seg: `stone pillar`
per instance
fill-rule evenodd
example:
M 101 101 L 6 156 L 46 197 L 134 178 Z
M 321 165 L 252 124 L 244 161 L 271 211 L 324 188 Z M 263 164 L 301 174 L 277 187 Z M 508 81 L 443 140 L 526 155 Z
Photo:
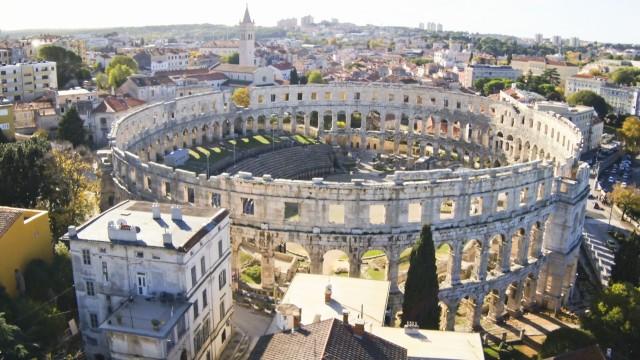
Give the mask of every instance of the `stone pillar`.
M 446 316 L 446 321 L 445 330 L 448 331 L 454 331 L 455 325 L 455 318 L 457 310 L 457 306 L 460 304 L 453 304 L 450 306 L 448 306 L 448 310 Z
M 504 298 L 505 294 L 503 290 L 499 290 L 498 294 L 490 294 L 490 300 L 489 312 L 487 318 L 491 321 L 495 322 L 499 322 L 502 320 L 504 311 Z
M 390 251 L 388 261 L 388 266 L 387 279 L 390 283 L 390 293 L 400 292 L 398 285 L 399 267 L 399 256 L 396 251 Z
M 332 110 L 331 117 L 331 131 L 333 132 L 337 130 L 338 130 L 337 123 L 337 113 L 333 111 Z
M 488 262 L 490 251 L 490 239 L 487 235 L 482 243 L 480 259 L 477 272 L 479 281 L 485 281 L 487 274 Z
M 383 154 L 384 152 L 385 140 L 385 136 L 383 131 L 380 135 L 379 140 L 378 149 L 378 153 Z
M 518 283 L 517 285 L 512 285 L 514 284 L 509 285 L 507 293 L 509 292 L 507 300 L 507 309 L 511 315 L 516 317 L 521 315 L 521 304 L 522 294 L 523 290 L 522 283 Z
M 510 260 L 511 254 L 512 238 L 512 234 L 508 233 L 504 241 L 501 256 L 501 268 L 503 273 L 506 273 L 510 271 L 511 264 Z
M 518 260 L 517 260 L 520 265 L 526 266 L 528 263 L 528 256 L 530 240 L 531 235 L 531 231 L 525 231 L 525 234 L 523 235 L 519 241 L 519 247 L 520 245 L 518 256 Z
M 269 248 L 264 248 L 260 250 L 261 254 L 261 285 L 263 289 L 268 289 L 272 288 L 275 284 L 275 276 L 273 250 Z
M 524 308 L 528 309 L 532 308 L 537 302 L 537 278 L 533 277 L 529 277 L 525 282 L 524 290 L 523 294 L 523 298 Z
M 440 120 L 441 120 L 440 117 L 432 116 L 433 124 L 433 130 L 435 138 L 440 137 L 440 129 L 441 131 L 440 125 L 441 127 Z M 435 152 L 435 143 L 434 145 L 434 154 Z
M 304 116 L 304 136 L 309 136 L 310 130 L 310 115 L 307 113 L 305 113 Z
M 242 126 L 242 136 L 246 136 L 247 132 L 247 121 L 245 120 L 241 122 Z
M 452 253 L 453 258 L 450 262 L 451 266 L 451 284 L 456 285 L 460 283 L 460 279 L 462 251 L 462 245 L 454 245 L 456 248 L 452 249 L 453 255 Z
M 310 272 L 313 274 L 322 274 L 323 270 L 323 253 L 320 251 L 311 251 L 310 256 Z
M 230 134 L 229 134 L 231 138 L 235 138 L 236 134 L 235 133 L 235 121 L 230 121 L 229 128 L 229 130 Z
M 483 298 L 482 296 L 478 299 L 476 299 L 472 310 L 473 310 L 472 323 L 472 330 L 474 331 L 478 331 L 481 327 L 481 320 L 483 304 Z
M 356 278 L 360 277 L 360 273 L 361 261 L 356 252 L 356 254 L 350 254 L 349 258 L 349 277 L 353 277 Z

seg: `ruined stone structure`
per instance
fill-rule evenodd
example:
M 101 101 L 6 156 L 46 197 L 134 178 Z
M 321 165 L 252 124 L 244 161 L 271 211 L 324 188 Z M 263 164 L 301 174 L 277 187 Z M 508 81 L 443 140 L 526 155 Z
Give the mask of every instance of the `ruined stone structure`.
M 286 242 L 299 243 L 309 254 L 312 273 L 322 273 L 323 253 L 336 248 L 349 255 L 350 276 L 358 276 L 361 254 L 370 249 L 383 250 L 388 259 L 387 279 L 391 282 L 391 304 L 395 309 L 401 296 L 398 286 L 399 255 L 416 240 L 422 224 L 432 224 L 436 248 L 447 243 L 450 252 L 439 293 L 443 308 L 443 328 L 454 329 L 457 307 L 463 307 L 471 325 L 478 326 L 482 315 L 499 320 L 505 313 L 518 314 L 523 307 L 539 305 L 553 309 L 564 304 L 574 283 L 588 188 L 588 166 L 576 160 L 583 142 L 580 132 L 569 120 L 521 106 L 476 96 L 425 87 L 342 83 L 338 84 L 251 88 L 251 106 L 247 109 L 234 109 L 228 93 L 218 92 L 189 96 L 143 108 L 118 121 L 112 133 L 114 178 L 125 197 L 229 208 L 233 223 L 231 234 L 235 253 L 243 241 L 258 247 L 263 255 L 262 282 L 265 287 L 273 286 L 273 247 Z M 308 181 L 253 176 L 245 173 L 210 176 L 184 171 L 156 163 L 159 156 L 175 148 L 254 132 L 273 130 L 317 136 L 329 144 L 378 152 L 404 154 L 413 159 L 426 155 L 459 160 L 466 168 L 396 172 L 381 181 L 328 182 L 319 177 Z M 285 212 L 299 215 L 287 218 Z

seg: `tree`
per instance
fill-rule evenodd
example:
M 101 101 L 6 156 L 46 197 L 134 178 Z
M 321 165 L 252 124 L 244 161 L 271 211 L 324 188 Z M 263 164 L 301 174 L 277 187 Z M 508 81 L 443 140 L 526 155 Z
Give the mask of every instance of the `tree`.
M 62 118 L 59 124 L 57 134 L 59 140 L 68 141 L 75 147 L 86 143 L 86 132 L 83 121 L 79 116 L 75 107 L 71 107 Z
M 323 84 L 324 82 L 322 75 L 320 71 L 314 70 L 307 74 L 307 82 L 310 84 Z
M 237 52 L 232 52 L 234 53 L 224 56 L 222 56 L 221 61 L 221 62 L 231 64 L 239 64 L 239 53 Z
M 628 116 L 624 121 L 620 130 L 620 134 L 621 134 L 624 140 L 625 145 L 630 152 L 638 152 L 640 149 L 640 118 L 633 116 Z
M 36 137 L 26 141 L 12 143 L 0 144 L 0 204 L 10 206 L 28 208 L 33 208 L 43 196 L 45 196 L 48 189 L 46 185 L 48 180 L 46 173 L 47 162 L 46 158 L 50 149 L 50 145 L 46 140 Z
M 300 81 L 299 76 L 295 67 L 294 66 L 290 74 L 290 84 L 296 85 L 299 84 Z
M 555 68 L 549 68 L 544 70 L 541 76 L 542 80 L 546 83 L 548 83 L 552 85 L 557 86 L 560 84 L 560 76 L 557 69 Z
M 567 103 L 573 106 L 577 105 L 581 105 L 590 106 L 594 108 L 598 115 L 598 116 L 602 117 L 606 115 L 610 108 L 610 107 L 603 98 L 592 91 L 588 90 L 583 90 L 572 94 L 567 98 Z
M 70 82 L 74 81 L 79 84 L 84 80 L 90 79 L 90 73 L 87 68 L 83 65 L 81 57 L 73 52 L 58 46 L 46 45 L 39 48 L 38 53 L 38 58 L 42 60 L 52 61 L 56 61 L 56 70 L 58 87 L 62 88 L 67 86 Z
M 97 86 L 100 90 L 105 90 L 109 89 L 109 84 L 107 75 L 101 72 L 100 72 L 96 74 L 95 78 L 95 82 Z
M 105 71 L 106 74 L 109 75 L 111 71 L 120 65 L 126 66 L 126 67 L 130 68 L 133 73 L 137 73 L 139 69 L 138 70 L 138 65 L 136 61 L 131 57 L 124 55 L 117 55 L 112 58 L 107 67 Z
M 511 86 L 511 80 L 505 79 L 492 79 L 485 83 L 482 89 L 482 92 L 484 96 L 497 93 L 506 88 L 510 86 Z
M 116 88 L 121 86 L 127 79 L 127 78 L 135 73 L 129 66 L 119 64 L 112 68 L 108 73 L 108 82 L 109 86 Z
M 615 260 L 611 272 L 611 282 L 627 282 L 635 286 L 640 286 L 640 242 L 635 233 L 632 235 L 619 242 L 620 246 L 615 254 Z
M 439 329 L 440 310 L 438 296 L 439 289 L 436 266 L 435 251 L 430 225 L 424 225 L 419 238 L 412 248 L 410 256 L 410 263 L 406 279 L 401 327 L 409 321 L 413 321 L 417 322 L 418 326 L 423 329 Z
M 612 195 L 613 202 L 622 209 L 622 220 L 625 216 L 630 210 L 635 210 L 640 209 L 640 191 L 636 188 L 632 186 L 628 186 L 624 187 L 620 184 L 616 184 L 613 188 Z
M 590 334 L 582 330 L 562 327 L 550 332 L 543 343 L 539 355 L 542 358 L 548 358 L 584 348 L 595 344 L 596 342 L 595 338 Z
M 249 106 L 250 102 L 250 97 L 248 88 L 244 87 L 242 88 L 236 88 L 233 93 L 232 95 L 232 99 L 235 104 L 240 107 L 246 108 Z
M 582 327 L 593 334 L 602 348 L 612 348 L 614 358 L 621 358 L 634 359 L 640 357 L 640 306 L 640 289 L 626 283 L 615 283 L 598 294 L 589 310 L 581 320 Z
M 25 359 L 29 357 L 29 353 L 21 341 L 22 334 L 20 329 L 18 326 L 8 323 L 5 317 L 5 313 L 0 312 L 0 359 Z
M 632 67 L 622 67 L 615 70 L 610 76 L 611 81 L 617 84 L 622 85 L 628 85 L 626 86 L 636 85 L 636 83 L 640 82 L 640 69 Z

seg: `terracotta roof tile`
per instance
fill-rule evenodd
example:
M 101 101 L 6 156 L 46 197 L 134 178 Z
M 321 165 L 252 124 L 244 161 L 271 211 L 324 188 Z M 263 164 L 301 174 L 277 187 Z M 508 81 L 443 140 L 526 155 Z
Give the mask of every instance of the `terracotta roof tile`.
M 2 237 L 9 229 L 22 214 L 23 212 L 18 209 L 6 207 L 0 207 L 0 237 Z

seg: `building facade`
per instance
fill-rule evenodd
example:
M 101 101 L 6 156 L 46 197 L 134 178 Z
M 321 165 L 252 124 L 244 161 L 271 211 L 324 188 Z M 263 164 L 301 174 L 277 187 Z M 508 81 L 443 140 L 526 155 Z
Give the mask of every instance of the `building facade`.
M 229 228 L 228 211 L 223 209 L 183 209 L 165 204 L 127 201 L 117 205 L 77 228 L 71 226 L 63 238 L 70 244 L 79 316 L 79 325 L 87 358 L 102 359 L 121 359 L 138 357 L 148 359 L 213 359 L 218 357 L 231 336 L 230 319 L 232 311 Z
M 0 286 L 4 287 L 9 296 L 15 296 L 24 292 L 25 285 L 22 273 L 30 261 L 39 259 L 50 262 L 53 257 L 52 237 L 49 225 L 48 211 L 4 207 L 0 207 L 0 252 L 2 256 L 0 263 Z
M 640 115 L 640 87 L 619 86 L 608 82 L 607 79 L 588 75 L 579 74 L 568 78 L 566 82 L 565 95 L 568 96 L 579 91 L 588 90 L 600 95 L 612 108 L 617 114 L 621 114 Z
M 460 78 L 460 82 L 464 87 L 471 88 L 477 79 L 492 78 L 501 78 L 515 80 L 522 74 L 520 70 L 515 69 L 510 66 L 480 65 L 476 64 L 466 66 Z
M 11 65 L 4 65 L 0 66 L 0 97 L 5 97 L 11 100 L 20 101 L 28 101 L 46 93 L 50 90 L 56 90 L 58 86 L 57 81 L 56 62 L 44 61 L 46 62 L 28 63 L 19 63 Z
M 560 81 L 560 84 L 564 84 L 568 78 L 577 74 L 579 70 L 578 66 L 562 61 L 548 60 L 542 57 L 541 58 L 529 57 L 514 57 L 512 60 L 510 65 L 515 69 L 519 70 L 524 76 L 530 72 L 535 76 L 539 76 L 543 74 L 545 70 L 555 69 L 558 73 Z
M 11 139 L 15 138 L 15 122 L 13 108 L 13 104 L 9 103 L 4 103 L 0 102 L 0 130 L 6 138 Z

